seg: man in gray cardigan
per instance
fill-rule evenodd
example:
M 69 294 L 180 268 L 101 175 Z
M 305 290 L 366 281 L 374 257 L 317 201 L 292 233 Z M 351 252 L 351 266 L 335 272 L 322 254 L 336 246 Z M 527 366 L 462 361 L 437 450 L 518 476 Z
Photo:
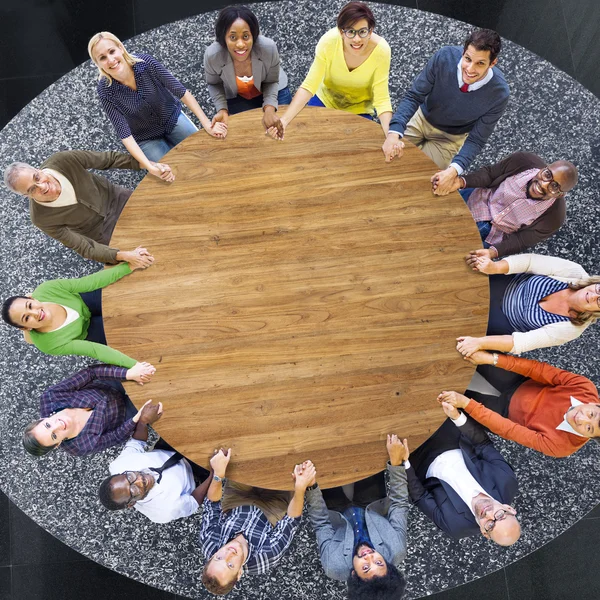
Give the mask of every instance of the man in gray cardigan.
M 139 170 L 140 166 L 134 158 L 127 154 L 115 152 L 97 152 L 74 150 L 52 154 L 39 169 L 25 163 L 11 163 L 4 172 L 4 185 L 15 193 L 30 197 L 30 215 L 32 223 L 48 235 L 86 258 L 109 264 L 127 261 L 132 269 L 149 267 L 154 258 L 142 247 L 129 251 L 123 251 L 108 246 L 118 218 L 132 192 L 120 186 L 115 185 L 105 178 L 87 171 L 91 169 L 107 170 L 112 168 Z
M 404 560 L 406 554 L 407 518 L 410 505 L 404 462 L 408 460 L 409 452 L 406 440 L 402 441 L 395 435 L 387 435 L 389 491 L 386 497 L 382 473 L 355 484 L 353 500 L 348 500 L 341 489 L 325 490 L 327 505 L 321 491 L 317 485 L 307 489 L 306 496 L 309 520 L 316 534 L 322 566 L 327 576 L 338 581 L 347 581 L 349 599 L 371 598 L 375 595 L 379 598 L 399 599 L 404 591 L 406 581 L 396 566 Z

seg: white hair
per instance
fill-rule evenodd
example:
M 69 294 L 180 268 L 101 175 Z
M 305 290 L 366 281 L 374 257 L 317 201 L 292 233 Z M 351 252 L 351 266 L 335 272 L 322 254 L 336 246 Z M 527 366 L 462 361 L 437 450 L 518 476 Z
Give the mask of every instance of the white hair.
M 15 189 L 15 184 L 17 179 L 24 171 L 29 170 L 36 170 L 36 168 L 29 164 L 21 162 L 13 162 L 5 169 L 4 174 L 4 183 L 5 187 L 11 191 L 20 194 L 22 193 Z

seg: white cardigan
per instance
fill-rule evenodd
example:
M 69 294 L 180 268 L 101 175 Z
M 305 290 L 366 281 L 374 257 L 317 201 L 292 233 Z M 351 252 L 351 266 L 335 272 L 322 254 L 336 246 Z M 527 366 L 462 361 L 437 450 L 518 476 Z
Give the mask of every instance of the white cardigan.
M 531 254 L 521 254 L 504 257 L 509 266 L 508 274 L 525 273 L 531 273 L 539 275 L 544 275 L 563 282 L 570 283 L 580 279 L 589 277 L 586 271 L 577 263 L 561 258 Z M 540 348 L 560 345 L 579 337 L 583 332 L 593 321 L 589 321 L 581 325 L 575 325 L 569 321 L 564 321 L 546 325 L 540 328 L 526 332 L 516 332 L 512 333 L 513 341 L 513 347 L 511 353 L 518 354 Z

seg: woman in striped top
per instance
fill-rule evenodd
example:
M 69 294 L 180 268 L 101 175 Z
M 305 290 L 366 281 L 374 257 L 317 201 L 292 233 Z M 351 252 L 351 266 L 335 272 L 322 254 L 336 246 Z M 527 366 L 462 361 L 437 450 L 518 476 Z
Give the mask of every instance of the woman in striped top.
M 224 138 L 228 129 L 224 123 L 217 123 L 213 126 L 192 94 L 160 63 L 150 55 L 142 54 L 135 56 L 127 52 L 119 39 L 109 32 L 99 32 L 91 38 L 88 45 L 88 53 L 100 72 L 97 88 L 99 99 L 104 110 L 129 153 L 137 160 L 142 168 L 168 182 L 174 181 L 174 176 L 169 166 L 158 162 L 168 151 L 198 129 L 181 110 L 181 100 L 196 116 L 204 128 L 211 136 Z
M 539 348 L 560 345 L 580 336 L 586 328 L 600 316 L 600 276 L 590 276 L 579 264 L 560 258 L 528 254 L 509 256 L 496 262 L 475 252 L 466 260 L 474 270 L 490 275 L 490 308 L 487 336 L 479 338 L 458 337 L 457 350 L 466 358 L 479 350 L 494 350 L 518 354 Z

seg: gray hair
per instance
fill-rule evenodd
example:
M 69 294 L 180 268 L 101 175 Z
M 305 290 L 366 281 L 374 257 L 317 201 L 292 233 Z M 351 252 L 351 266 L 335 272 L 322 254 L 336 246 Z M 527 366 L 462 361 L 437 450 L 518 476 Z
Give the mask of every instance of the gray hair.
M 17 179 L 23 171 L 30 170 L 36 170 L 36 168 L 29 164 L 21 162 L 13 162 L 5 169 L 4 174 L 4 184 L 6 188 L 15 193 L 22 194 L 19 192 L 15 189 L 15 184 Z

